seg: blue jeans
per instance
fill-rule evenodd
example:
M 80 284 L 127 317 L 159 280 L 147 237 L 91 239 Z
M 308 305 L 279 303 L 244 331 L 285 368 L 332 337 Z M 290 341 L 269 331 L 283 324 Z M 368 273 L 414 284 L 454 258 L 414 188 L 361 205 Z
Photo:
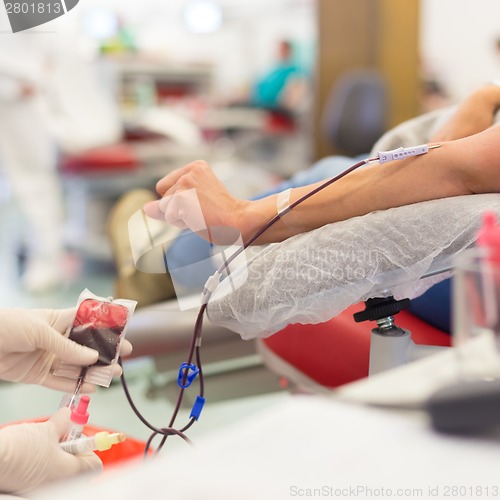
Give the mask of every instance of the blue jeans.
M 447 333 L 451 334 L 451 277 L 431 287 L 427 292 L 416 298 L 411 301 L 410 312 L 424 321 L 441 330 Z

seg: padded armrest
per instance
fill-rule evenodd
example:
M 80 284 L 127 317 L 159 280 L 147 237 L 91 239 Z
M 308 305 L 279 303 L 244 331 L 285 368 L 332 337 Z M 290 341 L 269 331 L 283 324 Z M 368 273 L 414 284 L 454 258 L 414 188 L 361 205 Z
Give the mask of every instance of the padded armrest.
M 491 209 L 500 215 L 500 194 L 482 194 L 434 200 L 377 212 L 324 226 L 313 231 L 295 236 L 283 242 L 266 247 L 251 260 L 247 269 L 240 268 L 218 287 L 208 305 L 207 313 L 210 321 L 239 333 L 243 338 L 266 337 L 292 323 L 321 323 L 337 315 L 349 306 L 372 297 L 393 295 L 397 298 L 418 296 L 435 283 L 449 276 L 449 272 L 422 279 L 425 275 L 451 266 L 453 258 L 473 243 L 484 212 Z M 238 272 L 244 283 L 232 293 L 228 293 L 228 287 L 238 281 Z
M 177 300 L 172 300 L 137 309 L 127 325 L 127 339 L 131 341 L 134 347 L 131 358 L 135 358 L 143 356 L 157 356 L 174 352 L 186 353 L 190 346 L 198 311 L 194 309 L 187 311 L 180 311 Z M 212 344 L 223 344 L 238 338 L 232 332 L 206 321 L 203 328 L 204 342 Z

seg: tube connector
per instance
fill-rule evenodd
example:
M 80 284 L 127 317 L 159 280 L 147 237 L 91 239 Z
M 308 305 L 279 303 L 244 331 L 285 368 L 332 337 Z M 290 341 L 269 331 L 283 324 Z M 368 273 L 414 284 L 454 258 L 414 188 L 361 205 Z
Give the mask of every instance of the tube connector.
M 400 160 L 407 158 L 407 157 L 416 156 L 428 153 L 429 149 L 433 149 L 441 146 L 439 145 L 434 145 L 430 146 L 426 144 L 405 148 L 401 147 L 393 150 L 377 152 L 378 160 L 380 164 L 386 163 L 391 161 Z
M 219 284 L 221 276 L 221 272 L 217 271 L 208 278 L 205 284 L 202 292 L 201 301 L 202 304 L 206 304 L 212 294 L 215 290 Z
M 107 431 L 101 431 L 90 437 L 85 436 L 74 440 L 60 443 L 60 448 L 65 451 L 72 454 L 77 454 L 92 451 L 105 451 L 111 448 L 113 445 L 118 444 L 126 440 L 126 435 L 123 433 L 111 433 Z

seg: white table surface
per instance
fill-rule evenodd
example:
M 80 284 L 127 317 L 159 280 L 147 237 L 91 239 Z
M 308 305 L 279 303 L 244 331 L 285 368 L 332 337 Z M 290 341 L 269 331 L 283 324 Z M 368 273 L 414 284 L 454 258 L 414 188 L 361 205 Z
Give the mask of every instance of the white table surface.
M 169 455 L 167 449 L 160 458 L 146 465 L 136 464 L 114 472 L 103 478 L 61 486 L 38 497 L 54 500 L 65 497 L 70 487 L 73 500 L 88 498 L 90 492 L 98 492 L 101 498 L 135 499 L 140 498 L 206 499 L 229 500 L 286 499 L 296 497 L 366 498 L 496 498 L 500 496 L 500 433 L 481 437 L 462 437 L 439 434 L 433 431 L 423 412 L 384 409 L 344 402 L 329 396 L 291 396 L 260 412 L 197 443 L 197 447 Z

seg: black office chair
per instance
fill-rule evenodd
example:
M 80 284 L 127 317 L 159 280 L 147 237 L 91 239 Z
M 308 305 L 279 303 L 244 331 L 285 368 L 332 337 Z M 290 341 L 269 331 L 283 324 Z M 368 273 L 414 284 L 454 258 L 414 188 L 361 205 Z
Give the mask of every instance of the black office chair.
M 378 72 L 370 70 L 353 70 L 343 74 L 333 85 L 322 115 L 322 129 L 325 139 L 336 149 L 349 156 L 355 156 L 367 153 L 387 129 L 387 110 L 388 106 L 387 87 L 384 80 Z

